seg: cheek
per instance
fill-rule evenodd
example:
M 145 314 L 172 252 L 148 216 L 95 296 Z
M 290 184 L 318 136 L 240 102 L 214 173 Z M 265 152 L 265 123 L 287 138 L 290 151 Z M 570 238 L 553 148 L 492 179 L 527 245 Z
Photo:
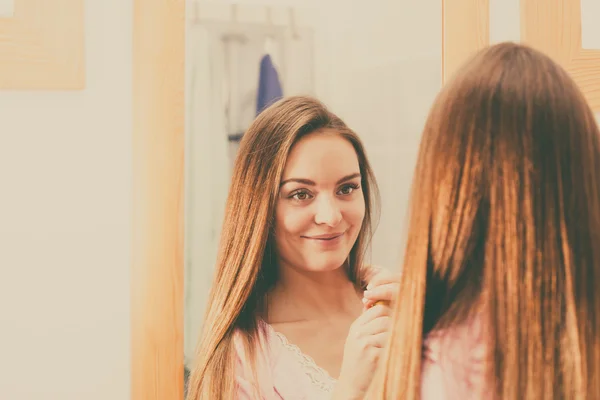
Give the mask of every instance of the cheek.
M 363 197 L 358 197 L 355 201 L 349 202 L 347 204 L 344 211 L 344 217 L 347 222 L 352 225 L 360 227 L 364 219 L 366 210 L 365 209 L 365 203 Z
M 311 223 L 313 221 L 311 212 L 309 211 L 309 207 L 293 207 L 285 205 L 277 205 L 275 221 L 276 223 L 276 235 L 299 235 L 304 232 Z

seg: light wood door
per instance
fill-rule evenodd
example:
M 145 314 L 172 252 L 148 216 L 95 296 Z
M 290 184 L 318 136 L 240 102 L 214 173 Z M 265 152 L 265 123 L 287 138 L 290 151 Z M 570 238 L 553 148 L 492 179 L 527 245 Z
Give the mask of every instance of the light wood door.
M 510 2 L 517 8 L 520 41 L 543 51 L 560 63 L 572 76 L 584 93 L 594 111 L 600 111 L 600 49 L 582 49 L 582 0 L 443 0 L 443 79 L 446 80 L 472 54 L 490 43 L 490 19 L 498 18 L 497 24 L 511 26 L 505 14 L 495 15 L 499 7 L 511 7 Z M 594 26 L 584 26 L 600 35 L 600 30 Z M 496 8 L 495 1 L 501 1 Z

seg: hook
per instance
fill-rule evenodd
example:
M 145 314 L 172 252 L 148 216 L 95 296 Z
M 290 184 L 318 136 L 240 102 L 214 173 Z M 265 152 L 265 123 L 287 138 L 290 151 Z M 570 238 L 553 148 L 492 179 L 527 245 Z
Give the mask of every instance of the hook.
M 230 9 L 231 16 L 232 22 L 237 24 L 238 20 L 238 8 L 237 4 L 231 4 Z
M 195 0 L 193 3 L 193 19 L 193 23 L 197 23 L 196 24 L 200 22 L 199 4 L 198 0 Z
M 265 10 L 266 14 L 266 21 L 268 29 L 268 33 L 267 36 L 271 41 L 275 40 L 276 32 L 275 25 L 273 21 L 272 13 L 272 9 L 270 6 L 266 6 Z
M 267 6 L 266 9 L 266 19 L 268 26 L 272 28 L 273 26 L 272 11 L 270 6 Z
M 264 45 L 264 52 L 272 56 L 270 57 L 275 57 L 275 51 L 277 46 L 276 43 L 276 36 L 275 29 L 272 16 L 272 11 L 270 6 L 265 7 L 266 16 L 266 20 L 268 28 L 268 32 L 266 35 Z
M 221 38 L 226 41 L 232 40 L 240 43 L 244 43 L 247 41 L 247 37 L 239 27 L 238 16 L 238 9 L 237 4 L 231 4 L 230 9 L 231 21 L 233 25 L 232 29 Z
M 276 31 L 275 26 L 273 20 L 272 12 L 272 8 L 268 5 L 266 8 L 266 19 L 268 28 L 270 32 L 269 33 L 270 38 L 274 38 L 276 34 Z
M 300 36 L 298 32 L 295 15 L 295 11 L 293 7 L 289 7 L 289 19 L 290 27 L 293 39 L 300 39 Z

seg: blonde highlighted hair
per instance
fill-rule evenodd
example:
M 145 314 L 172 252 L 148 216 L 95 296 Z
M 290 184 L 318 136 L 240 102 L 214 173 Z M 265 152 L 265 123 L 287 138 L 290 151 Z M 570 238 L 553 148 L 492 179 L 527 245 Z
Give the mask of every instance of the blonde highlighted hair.
M 481 311 L 486 329 L 488 388 L 497 399 L 600 399 L 600 150 L 599 133 L 595 117 L 579 89 L 567 73 L 547 56 L 526 46 L 504 42 L 485 49 L 478 54 L 443 88 L 431 110 L 425 126 L 413 185 L 408 240 L 399 295 L 395 306 L 391 339 L 371 398 L 415 400 L 420 397 L 423 340 L 432 332 L 458 326 L 471 318 L 473 313 Z

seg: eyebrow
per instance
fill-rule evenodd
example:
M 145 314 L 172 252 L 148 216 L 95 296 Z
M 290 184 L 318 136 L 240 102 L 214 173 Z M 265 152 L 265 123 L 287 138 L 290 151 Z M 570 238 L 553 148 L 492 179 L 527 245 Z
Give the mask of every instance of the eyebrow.
M 303 184 L 312 186 L 316 186 L 315 182 L 311 180 L 302 178 L 291 178 L 281 182 L 280 187 L 288 183 L 295 182 Z M 337 181 L 336 185 L 337 185 L 355 178 L 361 177 L 361 173 L 354 173 L 343 177 L 343 178 Z

